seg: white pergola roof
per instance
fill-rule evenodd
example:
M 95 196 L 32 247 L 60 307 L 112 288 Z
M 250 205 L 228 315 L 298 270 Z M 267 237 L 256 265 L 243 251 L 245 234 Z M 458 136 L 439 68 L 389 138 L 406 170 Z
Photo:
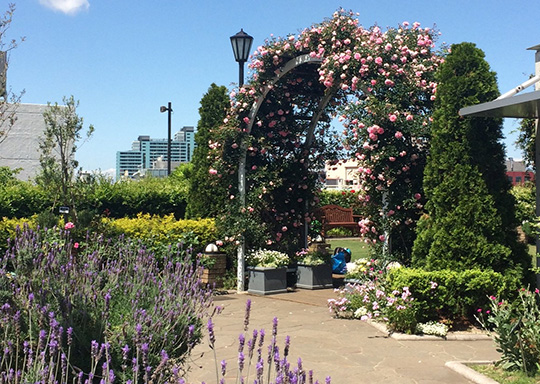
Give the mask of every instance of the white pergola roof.
M 540 118 L 540 91 L 535 91 L 517 95 L 503 99 L 499 99 L 489 102 L 467 107 L 460 109 L 459 114 L 463 116 L 500 117 L 527 118 Z

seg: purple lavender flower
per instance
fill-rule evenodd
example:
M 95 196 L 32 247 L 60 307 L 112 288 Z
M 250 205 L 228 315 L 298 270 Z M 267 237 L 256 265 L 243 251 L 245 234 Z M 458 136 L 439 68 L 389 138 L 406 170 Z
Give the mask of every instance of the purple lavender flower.
M 242 352 L 244 348 L 245 341 L 245 337 L 243 333 L 239 335 L 239 343 L 238 352 Z
M 245 358 L 244 354 L 241 352 L 239 352 L 238 357 L 238 367 L 240 372 L 242 372 L 244 368 L 244 364 Z
M 247 331 L 249 326 L 250 313 L 251 309 L 251 301 L 249 298 L 246 302 L 245 316 L 244 319 L 244 331 Z
M 227 364 L 225 360 L 222 360 L 221 363 L 221 370 L 222 376 L 225 376 L 226 372 L 226 368 Z
M 273 321 L 273 325 L 272 334 L 275 338 L 276 334 L 277 336 L 278 319 L 277 317 L 274 317 Z
M 285 339 L 285 344 L 283 353 L 285 358 L 287 357 L 289 353 L 290 343 L 290 336 L 287 335 Z
M 325 383 L 327 384 L 331 384 L 331 377 L 329 376 L 327 376 L 325 380 Z
M 73 336 L 73 329 L 72 327 L 68 327 L 67 332 L 67 342 L 68 346 L 72 344 L 73 339 L 72 334 Z
M 96 340 L 92 340 L 91 343 L 91 356 L 94 358 L 96 358 L 98 354 L 99 349 L 99 345 Z
M 210 348 L 214 348 L 215 341 L 214 326 L 210 317 L 207 324 L 207 329 L 209 334 Z

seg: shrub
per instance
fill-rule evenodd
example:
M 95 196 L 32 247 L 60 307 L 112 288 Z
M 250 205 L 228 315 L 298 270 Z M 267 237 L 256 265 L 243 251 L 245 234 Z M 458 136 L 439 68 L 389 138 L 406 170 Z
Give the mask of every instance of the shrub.
M 110 383 L 116 375 L 121 382 L 151 381 L 165 382 L 179 373 L 184 360 L 195 343 L 199 341 L 203 318 L 209 314 L 212 305 L 211 292 L 200 286 L 199 271 L 188 259 L 173 264 L 170 254 L 163 262 L 164 268 L 159 268 L 156 258 L 145 249 L 122 239 L 115 241 L 106 240 L 102 237 L 87 239 L 85 245 L 75 249 L 67 231 L 56 229 L 32 231 L 28 229 L 19 233 L 13 245 L 1 260 L 0 276 L 1 292 L 9 292 L 0 308 L 0 315 L 3 337 L 0 341 L 3 355 L 0 361 L 0 376 L 8 375 L 12 368 L 18 367 L 21 371 L 16 373 L 21 382 L 54 381 L 69 382 L 102 376 Z
M 492 336 L 498 347 L 497 350 L 502 354 L 499 364 L 506 370 L 521 370 L 531 377 L 540 369 L 540 291 L 536 288 L 534 293 L 521 288 L 517 299 L 508 301 L 499 299 L 495 296 L 490 296 L 489 309 L 478 309 L 478 319 L 484 328 L 493 332 Z
M 116 236 L 123 234 L 129 238 L 141 240 L 147 246 L 156 251 L 160 252 L 167 249 L 172 245 L 182 244 L 183 249 L 192 248 L 192 253 L 196 254 L 204 250 L 207 244 L 215 240 L 217 235 L 214 219 L 188 220 L 176 220 L 173 214 L 163 216 L 144 214 L 140 214 L 135 218 L 125 218 L 117 219 L 103 218 L 101 224 L 105 232 L 110 236 Z
M 348 208 L 352 208 L 354 214 L 360 214 L 362 208 L 361 203 L 359 199 L 360 192 L 353 190 L 342 191 L 326 190 L 321 190 L 318 196 L 319 200 L 318 206 L 322 206 L 332 204 L 337 205 Z
M 494 294 L 504 297 L 510 296 L 519 286 L 519 278 L 510 275 L 505 277 L 500 273 L 488 270 L 484 271 L 477 269 L 459 271 L 451 270 L 427 271 L 419 269 L 399 268 L 391 271 L 388 276 L 389 285 L 394 289 L 405 286 L 409 287 L 414 299 L 413 305 L 416 309 L 417 322 L 438 321 L 442 319 L 450 323 L 455 321 L 472 320 L 477 307 L 485 307 L 488 303 L 488 296 Z

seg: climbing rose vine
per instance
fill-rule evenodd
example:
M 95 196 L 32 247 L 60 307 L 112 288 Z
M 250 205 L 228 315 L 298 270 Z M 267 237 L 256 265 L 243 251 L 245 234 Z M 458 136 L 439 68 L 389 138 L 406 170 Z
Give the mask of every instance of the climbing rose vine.
M 210 172 L 216 183 L 227 183 L 230 193 L 230 201 L 222 220 L 229 232 L 228 240 L 236 241 L 241 233 L 256 246 L 266 243 L 283 249 L 296 247 L 306 224 L 310 221 L 320 181 L 318 170 L 324 169 L 324 161 L 347 156 L 357 158 L 359 165 L 358 172 L 363 192 L 359 194 L 366 215 L 361 222 L 361 231 L 367 242 L 380 245 L 389 235 L 408 246 L 422 202 L 422 175 L 427 153 L 431 110 L 436 91 L 434 74 L 443 57 L 434 51 L 435 31 L 406 23 L 383 32 L 379 27 L 363 28 L 351 12 L 341 10 L 324 22 L 303 30 L 300 34 L 268 40 L 253 53 L 250 64 L 251 77 L 245 85 L 231 93 L 231 108 L 223 125 L 213 133 L 214 140 L 208 143 L 213 164 Z M 239 161 L 246 155 L 246 204 L 239 201 L 237 174 Z M 283 68 L 290 60 L 301 57 L 305 63 L 282 75 Z M 338 136 L 330 127 L 331 118 L 336 118 L 344 125 L 343 136 Z M 259 98 L 265 96 L 256 114 L 250 116 L 250 111 Z M 320 116 L 317 122 L 312 118 L 316 113 Z

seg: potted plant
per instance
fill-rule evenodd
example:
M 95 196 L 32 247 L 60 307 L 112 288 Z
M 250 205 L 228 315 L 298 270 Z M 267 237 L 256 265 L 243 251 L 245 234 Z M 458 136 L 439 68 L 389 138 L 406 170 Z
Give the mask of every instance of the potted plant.
M 304 249 L 296 253 L 298 262 L 297 269 L 297 279 L 296 288 L 314 289 L 333 288 L 331 260 L 331 256 L 326 249 L 322 250 L 316 250 Z
M 247 260 L 248 266 L 247 270 L 249 279 L 248 284 L 248 292 L 253 294 L 266 295 L 287 292 L 287 266 L 290 260 L 287 254 L 274 250 L 260 249 L 249 254 Z

